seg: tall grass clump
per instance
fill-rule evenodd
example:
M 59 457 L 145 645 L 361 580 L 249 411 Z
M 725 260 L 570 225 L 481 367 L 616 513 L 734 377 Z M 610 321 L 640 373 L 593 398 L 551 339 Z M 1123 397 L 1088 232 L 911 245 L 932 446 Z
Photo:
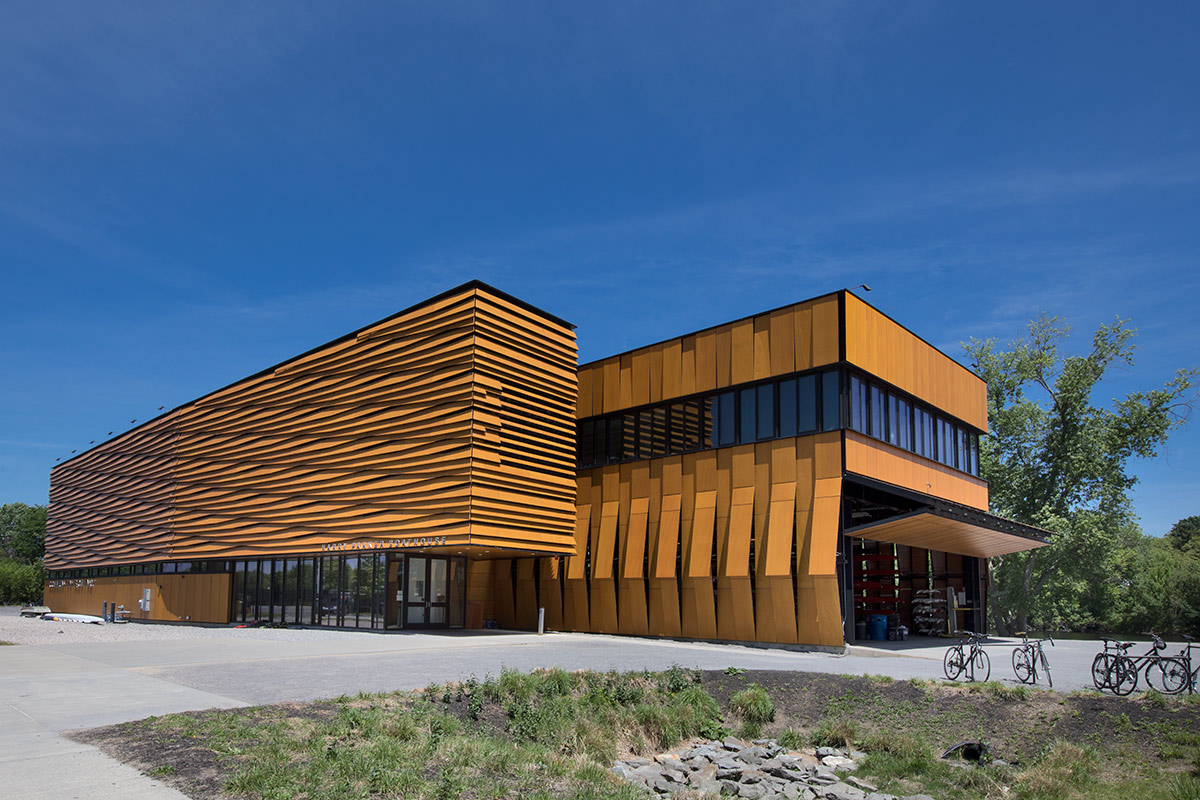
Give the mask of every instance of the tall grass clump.
M 811 737 L 811 743 L 815 746 L 822 746 L 844 748 L 852 747 L 857 738 L 854 724 L 846 720 L 823 720 L 814 731 Z
M 1060 741 L 1051 746 L 1041 758 L 1031 767 L 1018 775 L 1016 795 L 1023 800 L 1061 800 L 1068 797 L 1086 797 L 1088 789 L 1095 783 L 1098 758 L 1094 750 L 1068 742 Z
M 775 719 L 776 709 L 774 703 L 765 689 L 757 684 L 753 683 L 731 696 L 729 705 L 731 712 L 738 716 L 742 723 L 740 735 L 747 738 L 755 738 L 760 735 L 764 726 Z

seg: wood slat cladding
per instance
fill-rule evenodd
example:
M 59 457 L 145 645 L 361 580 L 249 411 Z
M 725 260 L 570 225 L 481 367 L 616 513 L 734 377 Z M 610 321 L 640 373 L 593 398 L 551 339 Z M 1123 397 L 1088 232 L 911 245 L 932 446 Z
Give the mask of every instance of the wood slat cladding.
M 101 615 L 104 603 L 123 605 L 130 619 L 137 620 L 224 623 L 229 621 L 231 574 L 170 574 L 104 577 L 84 579 L 50 581 L 44 593 L 44 603 L 59 612 L 69 608 L 74 613 Z M 140 611 L 139 603 L 147 589 L 150 593 L 150 611 Z
M 578 408 L 578 417 L 583 418 L 699 392 L 715 390 L 750 381 L 769 378 L 835 363 L 839 356 L 839 316 L 837 295 L 829 295 L 719 326 L 580 366 L 579 383 L 582 395 Z
M 519 558 L 518 573 L 536 577 L 539 601 L 566 630 L 838 646 L 843 642 L 835 558 L 839 531 L 840 486 L 842 471 L 840 433 L 833 432 L 584 470 L 579 474 L 579 531 L 586 543 L 577 556 L 561 559 L 561 567 Z
M 986 385 L 979 377 L 874 308 L 847 292 L 845 296 L 846 360 L 877 377 L 982 431 L 987 431 L 987 408 Z
M 941 464 L 852 431 L 846 431 L 846 471 L 921 493 L 949 500 L 984 511 L 988 510 L 988 486 L 985 481 Z
M 220 559 L 321 551 L 322 546 L 412 536 L 445 536 L 449 545 L 479 543 L 528 551 L 573 553 L 575 524 L 574 421 L 577 390 L 575 338 L 570 326 L 474 282 L 202 398 L 62 465 L 53 470 L 46 567 L 58 569 L 164 560 Z

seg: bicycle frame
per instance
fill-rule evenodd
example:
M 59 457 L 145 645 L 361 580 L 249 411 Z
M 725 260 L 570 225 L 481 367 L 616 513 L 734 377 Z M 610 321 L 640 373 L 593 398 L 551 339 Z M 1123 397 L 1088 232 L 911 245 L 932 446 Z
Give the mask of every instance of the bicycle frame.
M 982 672 L 982 680 L 986 681 L 990 676 L 990 659 L 980 644 L 987 635 L 966 631 L 955 631 L 957 635 L 964 636 L 963 640 L 949 647 L 943 658 L 944 671 L 948 680 L 957 680 L 965 671 L 968 675 L 967 680 L 973 682 L 978 679 L 978 672 Z M 969 648 L 964 654 L 964 646 Z

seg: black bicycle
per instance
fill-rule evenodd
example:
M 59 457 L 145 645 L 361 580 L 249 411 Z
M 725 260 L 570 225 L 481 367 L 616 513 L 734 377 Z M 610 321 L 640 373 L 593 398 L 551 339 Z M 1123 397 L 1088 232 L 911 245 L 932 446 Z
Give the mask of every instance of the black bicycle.
M 977 680 L 987 681 L 990 675 L 990 660 L 987 654 L 982 648 L 981 643 L 987 636 L 968 631 L 955 631 L 956 635 L 965 637 L 962 641 L 950 647 L 944 655 L 944 672 L 948 680 L 958 680 L 961 675 L 966 674 L 966 680 L 973 682 Z
M 1193 660 L 1192 655 L 1193 649 L 1200 648 L 1195 642 L 1194 637 L 1184 634 L 1185 646 L 1175 658 L 1182 663 L 1187 674 L 1186 687 L 1189 694 L 1195 693 L 1197 689 L 1198 678 L 1200 678 L 1200 659 Z
M 1104 639 L 1104 650 L 1095 657 L 1092 667 L 1093 682 L 1099 690 L 1108 690 L 1119 696 L 1129 695 L 1137 688 L 1140 677 L 1144 675 L 1147 686 L 1165 694 L 1177 694 L 1187 686 L 1189 681 L 1189 670 L 1183 661 L 1175 657 L 1159 655 L 1167 647 L 1160 637 L 1154 634 L 1150 649 L 1140 656 L 1129 656 L 1126 651 L 1135 643 Z
M 1053 638 L 1049 636 L 1044 639 L 1029 640 L 1026 631 L 1016 634 L 1022 638 L 1022 644 L 1012 651 L 1012 664 L 1014 672 L 1018 680 L 1023 683 L 1037 684 L 1039 670 L 1044 674 L 1049 688 L 1053 686 L 1047 657 L 1043 649 L 1043 642 L 1048 641 L 1054 646 Z

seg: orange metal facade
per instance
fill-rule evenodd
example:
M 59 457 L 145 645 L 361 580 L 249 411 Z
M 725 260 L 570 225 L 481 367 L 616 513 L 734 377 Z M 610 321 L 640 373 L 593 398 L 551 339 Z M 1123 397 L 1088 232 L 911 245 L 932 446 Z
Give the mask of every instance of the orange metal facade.
M 466 598 L 505 627 L 534 627 L 540 606 L 551 629 L 693 638 L 838 646 L 845 640 L 844 507 L 846 483 L 861 480 L 986 511 L 987 484 L 969 474 L 848 429 L 829 430 L 575 470 L 576 421 L 825 367 L 860 370 L 980 432 L 986 430 L 986 389 L 979 378 L 849 292 L 834 293 L 576 367 L 575 337 L 568 324 L 474 282 L 197 400 L 67 462 L 53 471 L 46 568 L 60 570 L 152 562 L 269 557 L 365 547 L 468 556 Z M 220 576 L 161 576 L 154 591 L 174 595 L 161 618 L 229 621 L 229 590 Z M 97 596 L 68 581 L 50 582 L 45 599 L 51 606 L 93 611 Z M 107 579 L 131 598 L 149 578 Z M 942 549 L 953 550 L 953 525 L 929 531 Z M 901 545 L 920 544 L 920 525 L 901 527 Z M 206 585 L 188 600 L 175 584 Z

